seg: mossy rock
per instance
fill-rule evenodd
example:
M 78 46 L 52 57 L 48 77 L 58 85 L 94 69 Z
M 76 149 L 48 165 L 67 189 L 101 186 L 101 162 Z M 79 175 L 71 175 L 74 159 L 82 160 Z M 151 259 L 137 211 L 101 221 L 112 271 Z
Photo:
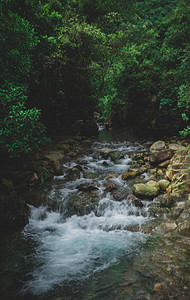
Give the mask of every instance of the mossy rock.
M 159 179 L 158 184 L 159 186 L 161 191 L 165 191 L 169 185 L 170 183 L 168 180 L 164 179 L 160 180 Z
M 165 142 L 160 140 L 161 141 L 158 141 L 152 144 L 151 148 L 150 146 L 150 151 L 153 153 L 157 151 L 163 150 L 164 149 L 166 145 Z
M 121 178 L 123 179 L 121 180 L 126 180 L 134 178 L 141 174 L 140 170 L 138 169 L 131 169 L 127 172 L 122 174 Z
M 140 198 L 145 199 L 152 199 L 158 196 L 160 188 L 159 187 L 158 183 L 152 180 L 145 184 L 141 183 L 139 184 L 135 184 L 133 187 L 133 191 L 134 195 Z

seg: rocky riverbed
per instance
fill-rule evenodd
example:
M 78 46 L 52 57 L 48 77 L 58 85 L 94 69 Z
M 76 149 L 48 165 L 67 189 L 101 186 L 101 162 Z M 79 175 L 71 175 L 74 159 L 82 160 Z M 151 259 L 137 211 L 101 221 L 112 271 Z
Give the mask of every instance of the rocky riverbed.
M 3 238 L 0 249 L 2 260 L 0 264 L 2 277 L 0 282 L 2 287 L 0 294 L 6 299 L 122 299 L 188 299 L 190 289 L 189 270 L 190 199 L 189 145 L 187 141 L 175 138 L 153 142 L 140 141 L 104 142 L 93 142 L 84 138 L 67 139 L 59 138 L 50 148 L 37 153 L 14 170 L 6 169 L 3 173 L 1 199 L 1 228 L 7 227 L 18 232 Z M 23 232 L 17 231 L 28 223 Z
M 52 180 L 54 176 L 62 174 L 64 172 L 63 167 L 63 162 L 75 159 L 90 150 L 92 144 L 92 140 L 88 140 L 84 137 L 74 137 L 70 138 L 66 137 L 58 137 L 52 141 L 52 143 L 41 149 L 19 159 L 8 159 L 1 156 L 0 165 L 0 213 L 0 234 L 10 233 L 23 228 L 28 222 L 30 211 L 28 204 L 31 204 L 37 206 L 49 203 L 49 199 L 42 193 L 42 187 L 47 182 Z

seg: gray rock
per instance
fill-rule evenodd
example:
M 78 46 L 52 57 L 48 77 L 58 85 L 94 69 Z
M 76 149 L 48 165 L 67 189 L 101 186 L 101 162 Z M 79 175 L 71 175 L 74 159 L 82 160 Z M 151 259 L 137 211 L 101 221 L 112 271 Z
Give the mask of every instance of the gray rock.
M 66 171 L 66 179 L 70 181 L 72 181 L 76 180 L 80 178 L 80 173 L 81 171 L 76 167 L 73 168 Z
M 163 223 L 157 227 L 157 232 L 159 232 L 159 233 L 164 235 L 171 232 L 175 231 L 177 228 L 177 224 L 174 222 L 165 222 L 167 223 Z
M 117 189 L 117 185 L 115 183 L 111 182 L 104 182 L 103 185 L 105 187 L 105 191 L 108 192 L 110 192 Z
M 85 184 L 80 184 L 80 185 L 76 187 L 79 191 L 88 192 L 95 190 L 99 190 L 98 189 L 97 187 L 92 184 L 94 183 L 83 183 Z
M 167 160 L 170 160 L 171 159 L 173 155 L 173 151 L 168 149 L 169 150 L 160 150 L 162 151 L 152 153 L 150 157 L 150 164 L 154 165 L 158 165 L 163 162 Z
M 150 152 L 152 153 L 157 152 L 164 149 L 166 145 L 165 142 L 160 140 L 160 141 L 155 142 L 150 148 Z
M 181 145 L 177 144 L 173 144 L 175 143 L 171 144 L 168 146 L 168 150 L 169 149 L 175 152 L 179 150 L 185 150 L 185 147 Z
M 121 201 L 127 198 L 127 196 L 125 192 L 117 190 L 112 191 L 111 193 L 113 196 L 115 200 L 120 201 Z

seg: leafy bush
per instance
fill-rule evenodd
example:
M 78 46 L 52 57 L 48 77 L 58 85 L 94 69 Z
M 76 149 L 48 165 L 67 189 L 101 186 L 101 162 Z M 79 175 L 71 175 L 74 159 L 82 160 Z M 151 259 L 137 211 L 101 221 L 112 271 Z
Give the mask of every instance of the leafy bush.
M 24 93 L 24 88 L 19 87 L 12 84 L 7 83 L 0 91 L 0 106 L 1 110 L 0 129 L 0 150 L 4 152 L 8 152 L 10 157 L 14 157 L 18 156 L 22 153 L 27 153 L 32 150 L 37 149 L 41 145 L 48 142 L 45 133 L 45 128 L 40 121 L 40 110 L 35 108 L 29 109 L 26 108 L 25 103 L 26 97 Z

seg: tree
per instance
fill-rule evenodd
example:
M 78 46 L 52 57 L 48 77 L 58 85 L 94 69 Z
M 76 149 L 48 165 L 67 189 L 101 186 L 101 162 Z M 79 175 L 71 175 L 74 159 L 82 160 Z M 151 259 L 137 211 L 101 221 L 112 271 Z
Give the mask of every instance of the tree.
M 31 150 L 48 141 L 45 135 L 45 128 L 39 120 L 40 115 L 40 111 L 34 108 L 30 109 L 26 109 L 27 95 L 27 90 L 31 69 L 31 60 L 32 54 L 38 42 L 33 26 L 26 20 L 10 10 L 8 8 L 9 1 L 5 1 L 5 5 L 1 7 L 0 15 L 1 21 L 1 36 L 0 63 L 2 71 L 0 75 L 0 81 L 1 85 L 0 92 L 0 150 L 4 152 L 8 152 L 10 156 L 18 156 L 22 153 L 26 153 Z

